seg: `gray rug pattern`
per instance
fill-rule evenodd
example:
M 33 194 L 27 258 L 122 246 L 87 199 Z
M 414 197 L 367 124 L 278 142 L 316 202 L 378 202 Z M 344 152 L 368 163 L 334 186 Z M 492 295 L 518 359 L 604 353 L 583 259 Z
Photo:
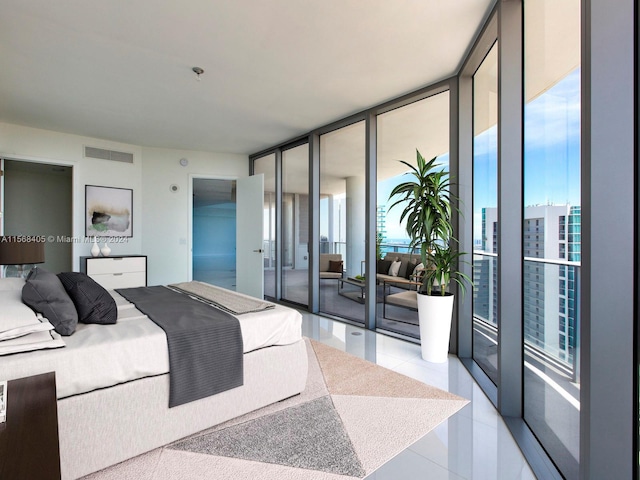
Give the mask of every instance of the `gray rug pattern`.
M 172 444 L 169 448 L 197 453 L 229 457 L 288 466 L 356 477 L 364 477 L 366 473 L 354 450 L 351 440 L 346 433 L 341 419 L 337 413 L 329 396 L 323 396 L 315 400 L 218 431 Z

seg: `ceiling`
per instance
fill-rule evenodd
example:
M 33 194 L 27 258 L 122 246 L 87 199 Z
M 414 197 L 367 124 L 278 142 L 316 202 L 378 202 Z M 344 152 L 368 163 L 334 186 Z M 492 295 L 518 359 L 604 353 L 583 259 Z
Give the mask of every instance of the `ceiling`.
M 449 92 L 446 91 L 379 115 L 377 119 L 377 170 L 376 175 L 378 182 L 404 173 L 409 169 L 399 161 L 415 164 L 417 150 L 427 159 L 447 153 L 449 149 Z M 320 136 L 320 186 L 321 194 L 343 195 L 346 190 L 346 179 L 350 177 L 365 177 L 365 122 L 361 121 Z M 283 152 L 283 188 L 290 193 L 308 193 L 308 145 L 304 144 Z M 265 191 L 275 191 L 275 156 L 271 154 L 256 166 L 256 173 L 265 173 Z
M 67 0 L 58 3 L 47 0 L 3 0 L 0 18 L 0 121 L 145 146 L 249 154 L 264 149 L 356 112 L 448 77 L 456 73 L 495 0 L 396 0 L 271 0 L 265 3 L 253 0 L 192 0 L 181 2 L 166 0 Z M 195 65 L 205 70 L 199 81 L 191 69 Z

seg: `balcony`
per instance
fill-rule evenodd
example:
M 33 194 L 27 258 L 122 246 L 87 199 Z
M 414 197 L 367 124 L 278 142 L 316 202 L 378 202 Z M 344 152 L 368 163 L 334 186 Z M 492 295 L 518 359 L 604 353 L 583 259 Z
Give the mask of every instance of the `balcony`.
M 577 472 L 579 455 L 580 375 L 580 318 L 579 311 L 580 279 L 580 262 L 547 260 L 539 258 L 525 257 L 523 265 L 523 281 L 524 418 L 531 429 L 544 445 L 552 445 L 551 456 L 564 472 Z M 497 255 L 476 250 L 474 254 L 474 328 L 473 343 L 474 359 L 494 383 L 498 383 L 498 338 L 499 321 L 504 322 L 511 319 L 498 319 L 496 291 L 497 265 Z

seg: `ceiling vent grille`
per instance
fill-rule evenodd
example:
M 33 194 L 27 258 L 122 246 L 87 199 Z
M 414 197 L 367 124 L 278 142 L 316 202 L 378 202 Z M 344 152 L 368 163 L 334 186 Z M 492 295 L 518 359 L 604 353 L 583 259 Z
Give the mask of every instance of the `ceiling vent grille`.
M 116 161 L 126 163 L 133 163 L 134 157 L 132 153 L 113 151 L 94 147 L 84 146 L 84 156 L 88 158 L 92 158 L 105 160 Z

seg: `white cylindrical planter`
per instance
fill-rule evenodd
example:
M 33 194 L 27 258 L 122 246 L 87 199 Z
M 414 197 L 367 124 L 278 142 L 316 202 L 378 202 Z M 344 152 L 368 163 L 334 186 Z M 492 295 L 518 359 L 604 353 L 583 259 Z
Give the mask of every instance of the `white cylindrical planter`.
M 421 341 L 422 358 L 427 361 L 435 363 L 442 363 L 447 361 L 454 299 L 454 295 L 449 294 L 444 296 L 439 295 L 433 296 L 418 294 L 417 297 L 420 335 Z

